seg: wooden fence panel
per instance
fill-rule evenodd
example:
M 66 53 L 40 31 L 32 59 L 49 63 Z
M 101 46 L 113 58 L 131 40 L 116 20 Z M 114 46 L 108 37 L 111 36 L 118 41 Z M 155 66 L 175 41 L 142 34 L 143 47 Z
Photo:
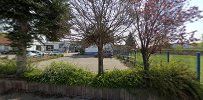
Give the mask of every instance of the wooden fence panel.
M 50 95 L 57 95 L 59 94 L 63 96 L 72 97 L 77 97 L 94 99 L 99 100 L 144 100 L 142 99 L 149 100 L 156 100 L 157 98 L 156 96 L 150 95 L 148 97 L 146 96 L 140 96 L 134 95 L 131 93 L 124 89 L 117 89 L 101 88 L 97 88 L 82 86 L 71 86 L 59 85 L 55 85 L 36 83 L 32 83 L 24 81 L 10 80 L 6 80 L 0 80 L 0 94 L 10 91 L 25 92 L 29 92 L 33 93 L 34 92 L 38 92 Z

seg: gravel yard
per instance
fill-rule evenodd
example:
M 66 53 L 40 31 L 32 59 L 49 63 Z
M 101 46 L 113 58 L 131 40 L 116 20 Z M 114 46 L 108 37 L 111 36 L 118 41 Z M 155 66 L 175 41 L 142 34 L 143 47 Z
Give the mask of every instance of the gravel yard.
M 36 66 L 40 68 L 44 68 L 49 65 L 53 62 L 68 62 L 74 64 L 75 64 L 79 67 L 80 67 L 89 71 L 96 72 L 98 71 L 98 59 L 94 57 L 85 55 L 75 55 L 74 53 L 70 53 L 66 55 L 64 55 L 66 56 L 61 58 L 49 60 L 48 61 L 44 61 L 36 63 Z M 127 69 L 127 67 L 122 63 L 118 60 L 114 58 L 105 58 L 104 61 L 104 67 L 105 71 L 109 70 L 118 69 L 122 70 L 123 69 Z
M 0 58 L 6 58 L 11 59 L 15 59 L 15 55 L 4 55 L 0 54 Z

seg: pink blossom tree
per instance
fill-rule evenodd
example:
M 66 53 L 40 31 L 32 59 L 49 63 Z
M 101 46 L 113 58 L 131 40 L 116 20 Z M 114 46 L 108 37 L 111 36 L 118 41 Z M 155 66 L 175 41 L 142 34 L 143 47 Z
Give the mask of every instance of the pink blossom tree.
M 185 7 L 188 2 L 187 0 L 130 0 L 130 9 L 128 10 L 129 14 L 130 15 L 133 22 L 132 26 L 134 34 L 136 35 L 136 40 L 140 47 L 143 60 L 144 69 L 148 72 L 150 66 L 149 61 L 151 54 L 155 52 L 161 48 L 166 44 L 170 42 L 172 43 L 175 42 L 188 43 L 197 40 L 192 36 L 194 36 L 194 32 L 190 33 L 187 33 L 186 30 L 185 24 L 189 22 L 193 22 L 199 20 L 197 19 L 202 18 L 200 9 L 199 11 L 197 7 Z

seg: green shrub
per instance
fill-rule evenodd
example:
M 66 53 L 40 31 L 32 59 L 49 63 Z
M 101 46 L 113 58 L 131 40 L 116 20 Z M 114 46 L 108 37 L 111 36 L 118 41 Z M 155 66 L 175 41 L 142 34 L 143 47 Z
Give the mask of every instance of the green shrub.
M 92 82 L 91 85 L 95 87 L 116 88 L 137 89 L 149 90 L 156 93 L 160 94 L 160 96 L 168 97 L 172 97 L 169 99 L 180 98 L 188 98 L 192 97 L 198 100 L 201 96 L 203 93 L 203 89 L 200 88 L 198 83 L 195 78 L 194 72 L 191 71 L 186 65 L 182 63 L 173 62 L 171 63 L 161 63 L 151 66 L 151 68 L 147 73 L 141 68 L 143 67 L 139 67 L 135 69 L 123 70 L 116 70 L 108 72 L 100 76 L 95 77 Z M 145 80 L 148 79 L 148 81 Z
M 196 80 L 194 74 L 185 64 L 172 62 L 173 63 L 161 63 L 153 64 L 148 72 L 144 71 L 142 67 L 138 67 L 134 69 L 120 70 L 116 70 L 107 72 L 102 75 L 98 76 L 90 72 L 77 68 L 77 66 L 67 63 L 60 63 L 57 62 L 53 63 L 43 71 L 35 69 L 28 71 L 24 73 L 25 78 L 30 81 L 34 81 L 39 82 L 52 84 L 67 85 L 71 86 L 74 85 L 85 85 L 102 88 L 122 88 L 130 90 L 133 89 L 141 89 L 149 91 L 147 92 L 152 92 L 156 94 L 160 94 L 160 96 L 169 97 L 173 97 L 169 99 L 179 98 L 183 99 L 184 98 L 188 98 L 193 97 L 193 99 L 197 99 L 198 100 L 202 97 L 203 93 L 203 89 Z M 148 79 L 147 81 L 145 80 Z
M 93 76 L 93 74 L 89 72 L 85 71 L 81 69 L 79 69 L 74 65 L 67 63 L 59 63 L 53 62 L 55 63 L 52 63 L 50 67 L 46 68 L 43 73 L 43 75 L 41 81 L 45 83 L 58 84 L 75 85 L 88 85 Z
M 57 54 L 56 56 L 57 58 L 62 57 L 64 57 L 64 55 L 62 54 Z
M 148 73 L 149 79 L 149 83 L 150 83 L 148 88 L 151 88 L 158 91 L 159 94 L 166 96 L 180 97 L 180 98 L 188 94 L 194 96 L 194 98 L 197 98 L 197 94 L 195 89 L 194 86 L 196 81 L 195 77 L 194 72 L 191 71 L 188 66 L 182 63 L 173 62 L 171 63 L 162 63 L 151 66 L 152 67 Z M 144 72 L 141 73 L 143 73 L 143 77 L 146 76 Z
M 15 74 L 17 69 L 16 64 L 14 60 L 5 59 L 1 59 L 0 62 L 0 74 L 3 75 L 10 75 Z
M 85 54 L 85 50 L 81 48 L 79 51 L 80 53 L 80 55 L 84 55 Z
M 143 83 L 142 78 L 138 73 L 137 71 L 132 70 L 128 69 L 130 70 L 116 70 L 108 72 L 107 72 L 104 74 L 100 76 L 96 76 L 93 80 L 91 84 L 91 85 L 95 87 L 99 87 L 116 88 L 133 88 L 138 87 Z
M 53 54 L 52 56 L 55 58 L 64 57 L 64 55 L 62 54 Z
M 41 82 L 42 74 L 43 76 L 43 71 L 39 69 L 33 68 L 31 69 L 30 69 L 25 72 L 24 73 L 23 75 L 26 80 L 28 81 Z

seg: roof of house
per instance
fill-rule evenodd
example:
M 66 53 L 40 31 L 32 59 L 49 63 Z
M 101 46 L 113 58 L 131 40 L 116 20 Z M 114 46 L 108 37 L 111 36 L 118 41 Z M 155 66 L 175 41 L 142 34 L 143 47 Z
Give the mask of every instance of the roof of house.
M 11 43 L 11 42 L 8 38 L 4 37 L 1 36 L 0 39 L 0 45 L 10 45 Z

